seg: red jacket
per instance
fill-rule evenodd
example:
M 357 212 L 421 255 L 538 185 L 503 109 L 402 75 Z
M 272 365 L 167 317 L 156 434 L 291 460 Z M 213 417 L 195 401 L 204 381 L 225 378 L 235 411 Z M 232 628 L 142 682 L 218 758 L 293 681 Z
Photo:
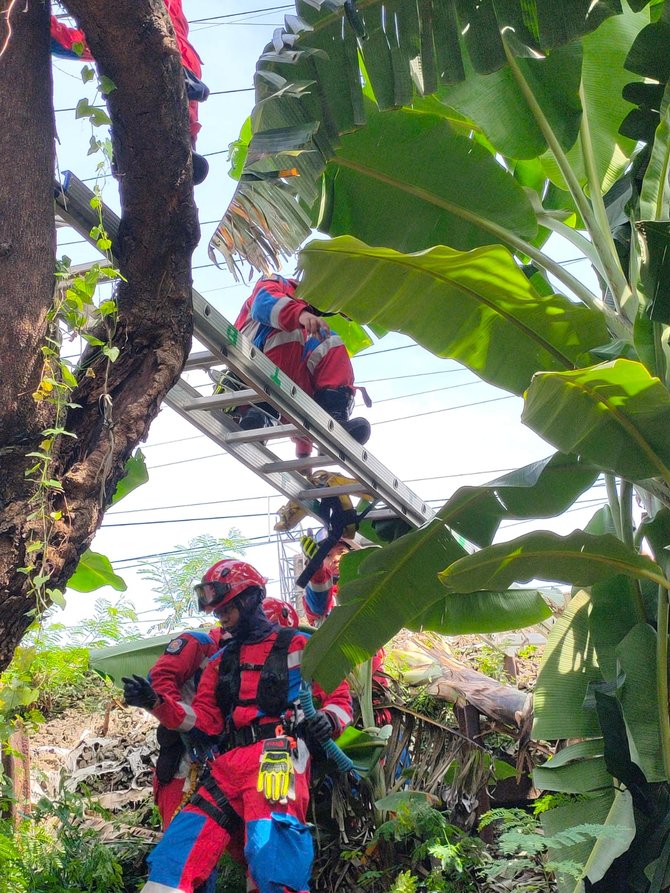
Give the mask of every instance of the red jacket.
M 182 712 L 182 718 L 179 724 L 163 723 L 169 727 L 181 731 L 188 731 L 195 723 L 195 715 L 191 707 L 204 668 L 214 654 L 220 649 L 226 634 L 219 626 L 207 632 L 198 630 L 181 633 L 168 644 L 164 653 L 156 662 L 150 671 L 148 678 L 153 688 L 165 703 L 177 705 Z M 160 719 L 157 710 L 152 713 Z
M 166 8 L 174 29 L 177 45 L 180 53 L 182 65 L 191 71 L 200 79 L 202 73 L 201 59 L 188 39 L 189 28 L 187 20 L 182 8 L 182 0 L 165 0 Z M 87 45 L 85 35 L 80 29 L 72 28 L 52 15 L 51 25 L 52 53 L 69 58 L 90 60 L 93 58 Z M 76 43 L 84 44 L 84 51 L 81 56 L 75 53 L 71 47 Z
M 237 705 L 232 712 L 233 726 L 238 729 L 250 725 L 257 720 L 261 722 L 279 721 L 279 717 L 266 717 L 255 703 L 260 675 L 260 670 L 248 669 L 250 665 L 262 666 L 267 659 L 278 634 L 276 629 L 260 642 L 242 645 L 240 649 L 240 664 L 244 667 L 240 674 L 240 700 L 253 702 L 251 704 Z M 225 719 L 217 703 L 216 689 L 219 678 L 219 668 L 225 646 L 206 666 L 199 684 L 196 696 L 189 709 L 195 716 L 194 724 L 205 733 L 216 736 L 223 734 Z M 352 720 L 352 708 L 350 691 L 347 683 L 343 681 L 332 693 L 327 693 L 317 684 L 312 685 L 313 695 L 323 709 L 333 716 L 341 732 Z M 300 689 L 302 656 L 308 637 L 301 633 L 296 633 L 290 642 L 287 655 L 289 678 L 289 702 L 296 700 Z M 164 725 L 173 728 L 184 728 L 184 723 L 190 721 L 189 713 L 183 704 L 175 700 L 167 700 L 152 711 Z

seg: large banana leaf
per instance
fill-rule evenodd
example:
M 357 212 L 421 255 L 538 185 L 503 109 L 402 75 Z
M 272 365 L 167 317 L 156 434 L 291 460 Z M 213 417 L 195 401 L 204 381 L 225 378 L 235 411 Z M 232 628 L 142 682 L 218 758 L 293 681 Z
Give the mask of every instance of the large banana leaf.
M 353 667 L 370 657 L 400 629 L 422 610 L 427 609 L 434 601 L 445 598 L 436 579 L 446 557 L 448 563 L 466 553 L 438 518 L 419 530 L 409 533 L 382 549 L 370 549 L 357 560 L 358 575 L 338 589 L 339 606 L 335 608 L 324 624 L 309 641 L 303 661 L 306 676 L 315 678 L 330 691 Z M 394 570 L 392 578 L 385 570 L 391 564 Z M 419 565 L 416 560 L 419 554 L 421 559 Z
M 437 95 L 441 101 L 465 115 L 480 126 L 496 149 L 506 157 L 517 159 L 531 159 L 541 155 L 547 148 L 546 141 L 509 67 L 505 67 L 492 74 L 480 74 L 468 67 L 464 81 L 438 89 Z M 518 63 L 526 79 L 532 86 L 533 92 L 562 147 L 567 150 L 573 145 L 578 135 L 581 116 L 579 89 L 581 78 L 582 48 L 580 43 L 573 43 L 565 47 L 558 49 L 542 59 L 519 59 Z
M 565 373 L 541 373 L 535 376 L 526 396 L 522 420 L 542 437 L 564 452 L 573 452 L 606 469 L 633 481 L 658 476 L 670 482 L 670 394 L 665 386 L 640 363 L 623 359 Z
M 535 714 L 532 734 L 535 739 L 551 740 L 573 737 L 588 737 L 599 736 L 601 732 L 595 710 L 584 710 L 583 705 L 590 683 L 602 681 L 590 631 L 589 616 L 591 605 L 588 592 L 582 590 L 574 596 L 561 616 L 557 618 L 549 637 L 534 692 L 534 702 Z
M 666 777 L 663 764 L 657 695 L 656 672 L 656 632 L 649 624 L 641 623 L 635 626 L 621 642 L 615 651 L 624 675 L 624 680 L 618 696 L 620 701 L 632 750 L 632 759 L 641 767 L 648 782 L 665 781 Z
M 437 0 L 423 0 L 418 4 L 384 0 L 369 0 L 359 12 L 350 4 L 343 22 L 344 0 L 296 0 L 297 16 L 285 16 L 285 31 L 278 30 L 257 64 L 254 136 L 270 131 L 286 132 L 289 156 L 247 161 L 234 196 L 210 244 L 210 251 L 219 250 L 233 268 L 236 252 L 261 270 L 276 266 L 281 256 L 291 254 L 310 231 L 305 209 L 313 206 L 325 164 L 335 155 L 340 135 L 366 123 L 363 91 L 385 109 L 409 104 L 417 91 L 428 95 L 440 85 L 462 80 L 466 66 L 480 73 L 494 72 L 506 63 L 500 29 L 513 30 L 523 55 L 534 55 L 568 42 L 598 27 L 609 16 L 621 13 L 620 0 L 532 0 L 515 0 L 502 4 L 471 3 L 467 0 L 452 4 Z M 296 148 L 295 136 L 298 131 L 311 135 L 302 148 Z M 292 182 L 281 175 L 284 169 L 296 169 L 299 175 Z
M 559 752 L 533 771 L 533 785 L 539 789 L 583 794 L 600 788 L 607 789 L 612 787 L 612 778 L 605 765 L 603 739 L 597 738 L 570 745 Z
M 589 349 L 608 340 L 602 315 L 557 295 L 542 298 L 516 265 L 509 251 L 497 245 L 464 252 L 441 246 L 416 254 L 401 254 L 388 248 L 372 248 L 347 235 L 330 241 L 313 241 L 300 253 L 300 262 L 305 274 L 298 295 L 311 302 L 319 301 L 320 308 L 340 311 L 362 323 L 376 323 L 393 330 L 404 332 L 436 355 L 459 360 L 488 382 L 517 394 L 524 392 L 536 370 L 566 370 L 582 363 Z M 406 232 L 411 229 L 410 216 L 393 215 Z M 376 215 L 387 215 L 388 200 L 380 204 Z M 351 204 L 363 213 L 363 204 Z
M 593 536 L 581 530 L 576 530 L 564 537 L 549 531 L 534 532 L 504 543 L 491 546 L 459 559 L 440 573 L 440 580 L 453 592 L 470 592 L 488 589 L 495 591 L 504 590 L 513 583 L 539 579 L 564 583 L 582 587 L 622 574 L 629 577 L 650 579 L 670 589 L 670 583 L 662 576 L 661 569 L 647 557 L 640 555 L 613 536 Z
M 416 630 L 426 628 L 453 635 L 479 630 L 492 632 L 519 628 L 537 623 L 548 617 L 550 611 L 537 590 L 514 590 L 504 593 L 472 593 L 468 595 L 446 595 L 437 578 L 438 570 L 466 553 L 438 517 L 420 530 L 409 533 L 382 549 L 375 548 L 360 552 L 347 564 L 338 593 L 339 604 L 309 642 L 303 663 L 306 674 L 315 678 L 329 691 L 354 667 L 370 657 L 403 627 Z
M 624 14 L 608 20 L 593 33 L 582 39 L 583 54 L 582 77 L 583 112 L 588 123 L 597 178 L 603 193 L 609 189 L 626 168 L 636 147 L 636 141 L 622 135 L 619 130 L 624 118 L 630 112 L 630 105 L 622 96 L 623 88 L 634 78 L 624 68 L 624 63 L 637 34 L 650 22 L 648 9 L 635 13 L 625 8 Z M 582 136 L 568 154 L 570 165 L 582 183 L 588 182 L 583 159 Z M 565 188 L 563 177 L 559 173 L 552 156 L 546 154 L 544 158 L 546 171 L 561 188 Z
M 366 126 L 342 137 L 341 145 L 327 167 L 323 205 L 317 228 L 331 235 L 352 235 L 370 244 L 382 244 L 400 251 L 418 251 L 434 245 L 446 245 L 463 250 L 499 242 L 506 232 L 527 241 L 535 236 L 538 226 L 529 199 L 516 181 L 508 175 L 490 152 L 478 143 L 455 132 L 442 116 L 404 109 L 398 112 L 372 113 Z
M 501 521 L 507 519 L 545 518 L 560 514 L 568 509 L 579 495 L 591 487 L 599 473 L 576 457 L 557 453 L 550 457 L 513 471 L 485 485 L 460 487 L 441 510 L 440 516 L 448 520 L 450 527 L 466 539 L 480 547 L 490 545 Z

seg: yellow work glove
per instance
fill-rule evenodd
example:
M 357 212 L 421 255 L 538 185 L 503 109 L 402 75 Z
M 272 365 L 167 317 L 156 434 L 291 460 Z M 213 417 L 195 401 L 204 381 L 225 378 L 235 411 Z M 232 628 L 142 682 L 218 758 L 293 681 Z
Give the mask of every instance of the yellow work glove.
M 260 761 L 257 789 L 270 802 L 275 802 L 286 800 L 292 787 L 294 768 L 290 753 L 287 749 L 263 749 Z
M 304 535 L 300 539 L 301 548 L 304 556 L 309 559 L 313 558 L 318 549 L 318 544 L 312 536 Z

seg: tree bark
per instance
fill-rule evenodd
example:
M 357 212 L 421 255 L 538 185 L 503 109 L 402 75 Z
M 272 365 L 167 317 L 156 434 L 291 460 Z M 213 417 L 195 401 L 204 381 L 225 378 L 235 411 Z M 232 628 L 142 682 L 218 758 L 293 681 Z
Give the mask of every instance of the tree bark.
M 63 493 L 54 493 L 50 508 L 63 514 L 54 527 L 46 555 L 52 588 L 63 588 L 97 529 L 126 462 L 160 408 L 161 401 L 178 378 L 189 351 L 192 330 L 191 255 L 200 235 L 192 187 L 187 108 L 180 57 L 162 0 L 69 0 L 67 6 L 84 30 L 100 71 L 117 85 L 109 96 L 113 143 L 120 184 L 122 212 L 119 239 L 120 268 L 127 281 L 117 289 L 119 316 L 114 341 L 121 354 L 111 366 L 101 354 L 86 358 L 94 377 L 81 376 L 64 427 L 77 438 L 62 438 L 52 464 L 51 476 L 62 483 Z M 2 246 L 8 239 L 0 227 L 0 272 L 4 272 L 0 341 L 0 356 L 3 372 L 0 447 L 3 513 L 0 523 L 0 669 L 7 664 L 30 621 L 31 598 L 26 577 L 17 570 L 26 563 L 25 547 L 30 534 L 30 486 L 25 484 L 26 453 L 38 446 L 45 420 L 30 396 L 41 374 L 40 346 L 45 334 L 45 316 L 53 292 L 53 113 L 46 100 L 50 93 L 48 16 L 41 3 L 27 3 L 11 16 L 16 22 L 6 57 L 0 60 L 0 108 L 2 124 L 0 157 L 5 183 L 0 191 L 0 212 L 18 205 L 32 225 L 20 242 L 15 241 L 3 267 Z M 35 164 L 18 169 L 15 139 L 30 145 Z M 4 291 L 10 274 L 14 292 Z M 3 371 L 16 363 L 8 379 Z M 3 70 L 11 59 L 12 74 Z

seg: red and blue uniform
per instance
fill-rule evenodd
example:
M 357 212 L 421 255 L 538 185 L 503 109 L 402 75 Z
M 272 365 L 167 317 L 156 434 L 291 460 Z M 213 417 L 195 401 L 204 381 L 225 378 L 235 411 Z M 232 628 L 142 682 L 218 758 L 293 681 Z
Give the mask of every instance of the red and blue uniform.
M 282 893 L 308 890 L 314 849 L 306 818 L 309 796 L 309 751 L 300 737 L 292 757 L 295 793 L 283 802 L 269 802 L 257 788 L 264 738 L 272 737 L 281 722 L 301 721 L 302 715 L 297 701 L 302 679 L 301 664 L 307 636 L 295 630 L 283 630 L 290 638 L 285 657 L 287 668 L 287 702 L 271 716 L 260 707 L 259 681 L 281 631 L 272 625 L 259 641 L 247 640 L 238 645 L 239 690 L 231 711 L 225 716 L 221 707 L 222 661 L 225 667 L 227 644 L 206 666 L 192 705 L 166 701 L 152 711 L 165 724 L 177 727 L 194 720 L 198 730 L 216 737 L 225 733 L 233 745 L 210 761 L 210 777 L 186 806 L 177 815 L 149 859 L 150 874 L 142 893 L 190 893 L 209 876 L 222 853 L 228 850 L 238 822 L 245 825 L 245 854 L 251 875 L 260 893 Z M 313 693 L 333 721 L 333 727 L 342 730 L 352 719 L 351 697 L 345 681 L 329 695 L 315 684 Z
M 202 75 L 202 61 L 188 38 L 189 30 L 188 22 L 182 8 L 182 0 L 164 0 L 166 8 L 172 24 L 183 67 L 195 76 L 199 82 Z M 52 15 L 51 20 L 51 53 L 62 58 L 92 60 L 94 56 L 90 53 L 83 30 L 69 26 Z M 194 145 L 201 126 L 198 121 L 198 101 L 189 101 L 189 121 L 191 138 Z M 77 43 L 83 47 L 83 53 L 75 52 L 74 47 Z
M 323 340 L 309 335 L 299 322 L 300 315 L 305 311 L 315 312 L 309 304 L 295 297 L 296 280 L 277 275 L 258 280 L 251 295 L 245 302 L 235 322 L 235 327 L 240 331 L 303 390 L 311 396 L 321 389 L 345 387 L 354 390 L 354 374 L 350 358 L 340 337 L 330 329 Z
M 194 698 L 201 675 L 208 661 L 221 648 L 223 631 L 219 626 L 207 632 L 198 630 L 181 633 L 168 644 L 165 651 L 152 667 L 148 677 L 154 690 L 165 703 L 180 704 L 185 716 L 180 724 L 167 726 L 177 732 L 187 732 L 194 725 L 194 715 L 190 706 Z M 177 751 L 178 762 L 174 761 L 174 775 L 168 780 L 161 781 L 154 774 L 154 798 L 161 817 L 162 827 L 166 828 L 189 790 L 192 764 L 187 748 L 178 738 L 171 744 Z M 159 759 L 170 754 L 160 754 Z

